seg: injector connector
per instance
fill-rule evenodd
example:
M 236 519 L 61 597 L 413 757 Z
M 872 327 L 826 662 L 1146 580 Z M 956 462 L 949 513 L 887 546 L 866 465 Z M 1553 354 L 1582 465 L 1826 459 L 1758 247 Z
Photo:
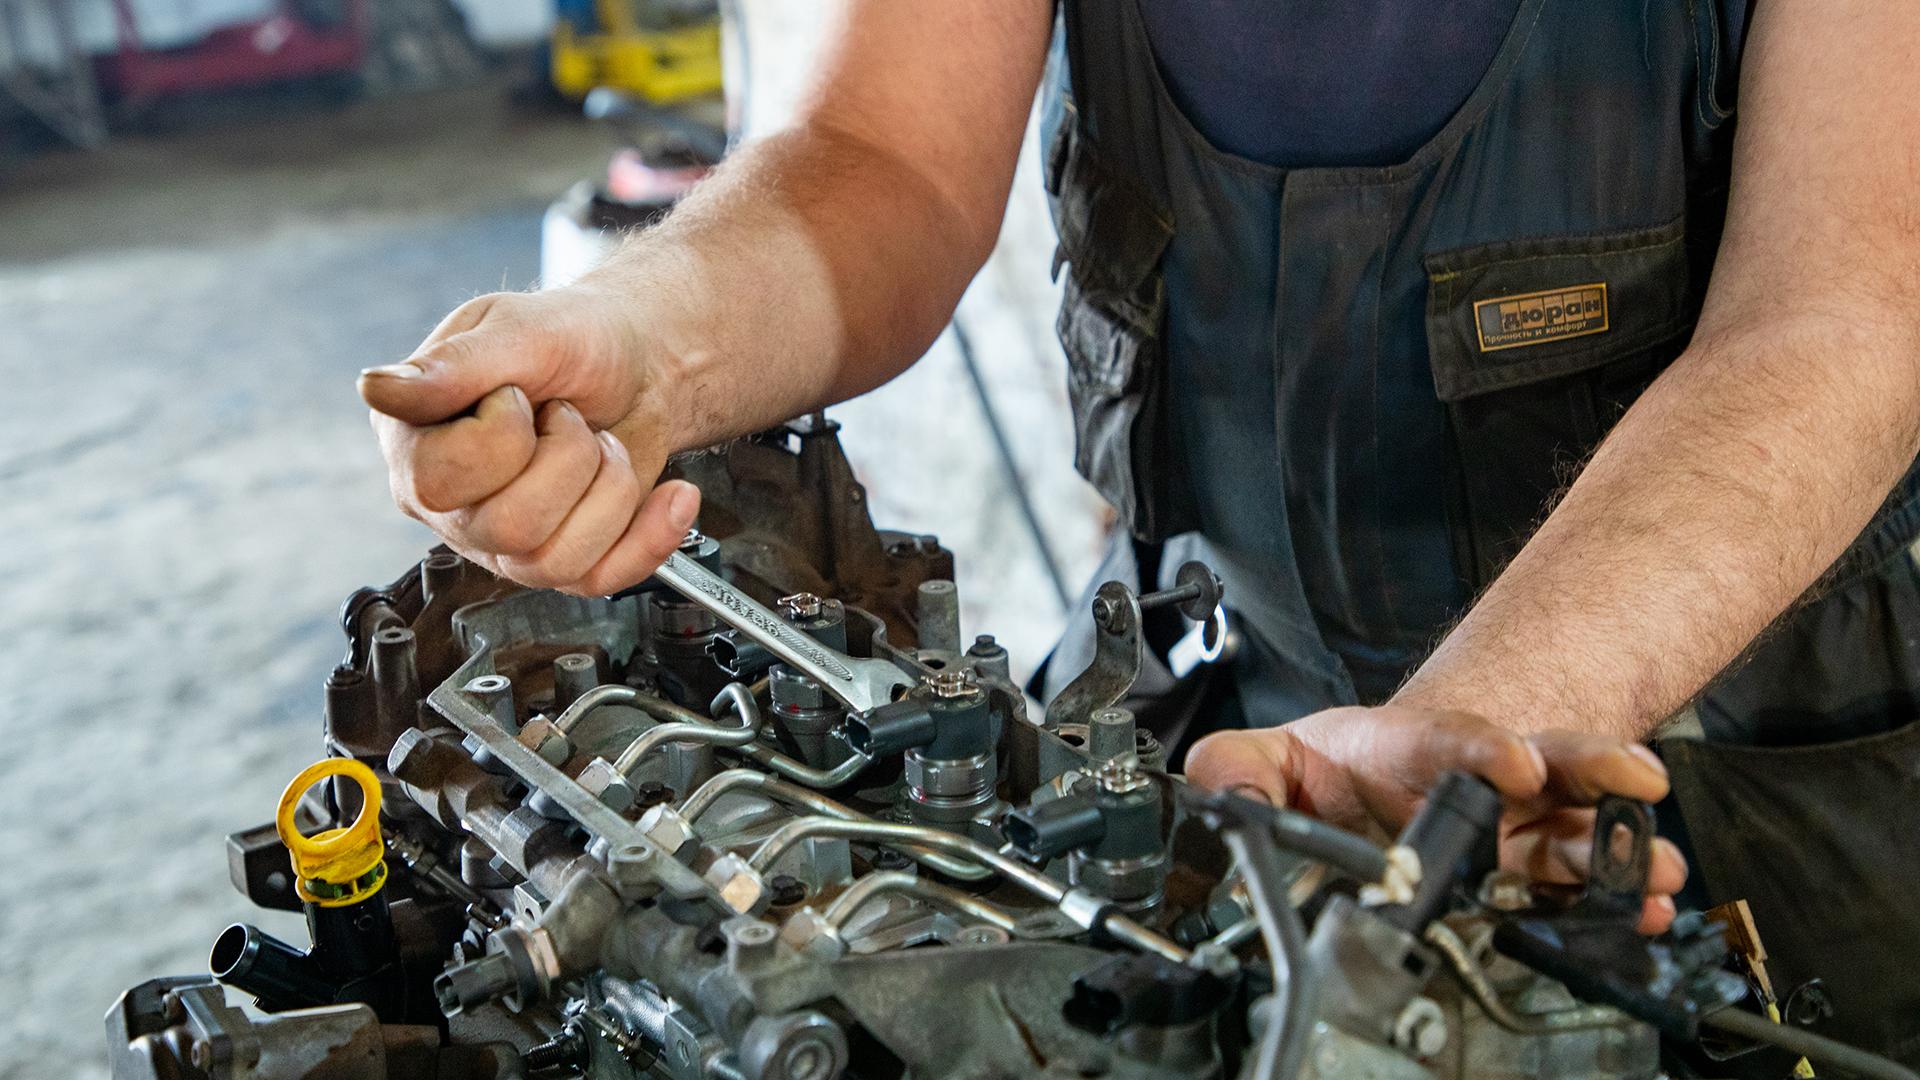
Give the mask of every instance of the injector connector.
M 1047 860 L 1100 843 L 1107 832 L 1107 813 L 1090 797 L 1076 793 L 1011 811 L 1004 822 L 1004 836 L 1025 857 L 1035 860 Z
M 938 735 L 935 719 L 923 701 L 911 696 L 877 707 L 864 714 L 849 717 L 843 729 L 847 743 L 854 751 L 873 757 L 879 757 L 925 746 L 933 742 Z
M 1101 763 L 1064 796 L 1009 812 L 1004 823 L 1004 836 L 1017 851 L 1031 859 L 1043 860 L 1068 855 L 1070 879 L 1076 886 L 1138 910 L 1158 903 L 1167 868 L 1160 783 L 1128 758 L 1115 758 Z
M 984 817 L 997 803 L 999 721 L 992 710 L 989 697 L 970 670 L 956 668 L 928 676 L 899 700 L 849 718 L 843 728 L 846 741 L 855 751 L 874 757 L 902 751 L 907 793 L 907 810 L 914 822 L 949 829 L 963 829 L 967 823 Z

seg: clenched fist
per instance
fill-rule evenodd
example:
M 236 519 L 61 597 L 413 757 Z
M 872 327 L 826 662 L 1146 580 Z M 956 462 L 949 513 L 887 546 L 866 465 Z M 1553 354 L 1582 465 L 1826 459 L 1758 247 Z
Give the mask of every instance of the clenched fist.
M 672 449 L 663 370 L 619 297 L 579 285 L 540 293 L 484 295 L 454 310 L 407 360 L 363 371 L 358 383 L 388 466 L 391 491 L 399 509 L 428 525 L 460 553 L 497 574 L 527 585 L 586 595 L 611 593 L 646 578 L 678 546 L 699 510 L 699 492 L 687 482 L 655 483 Z
M 1584 880 L 1591 856 L 1595 801 L 1607 793 L 1652 802 L 1667 794 L 1667 775 L 1658 758 L 1641 746 L 1597 735 L 1554 731 L 1524 737 L 1468 714 L 1391 706 L 1338 708 L 1317 713 L 1278 728 L 1214 733 L 1194 745 L 1187 758 L 1187 776 L 1199 785 L 1255 795 L 1365 834 L 1395 833 L 1415 814 L 1426 791 L 1446 770 L 1459 769 L 1482 777 L 1503 795 L 1508 808 L 1501 825 L 1502 863 L 1544 884 L 1572 885 Z M 1676 914 L 1672 896 L 1686 882 L 1686 865 L 1676 846 L 1656 839 L 1641 930 L 1652 933 L 1664 930 Z

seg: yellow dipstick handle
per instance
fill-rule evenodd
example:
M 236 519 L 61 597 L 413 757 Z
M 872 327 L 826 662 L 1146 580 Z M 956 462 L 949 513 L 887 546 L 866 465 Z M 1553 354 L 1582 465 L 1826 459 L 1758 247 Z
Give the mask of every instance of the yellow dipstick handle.
M 385 849 L 379 821 L 381 792 L 378 778 L 368 766 L 349 758 L 326 758 L 306 768 L 293 779 L 280 798 L 276 818 L 278 835 L 289 851 L 296 880 L 296 891 L 302 900 L 324 907 L 339 907 L 358 903 L 377 893 L 386 881 Z M 326 829 L 310 837 L 302 833 L 294 822 L 295 810 L 305 792 L 317 783 L 338 776 L 348 777 L 357 783 L 362 792 L 362 808 L 353 822 L 342 828 Z

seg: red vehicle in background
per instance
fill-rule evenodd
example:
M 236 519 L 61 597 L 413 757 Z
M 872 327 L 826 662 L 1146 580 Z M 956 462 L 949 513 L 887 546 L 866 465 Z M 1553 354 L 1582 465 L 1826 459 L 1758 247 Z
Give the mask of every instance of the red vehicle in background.
M 157 50 L 146 47 L 133 0 L 113 0 L 118 46 L 96 61 L 102 89 L 124 109 L 135 109 L 164 97 L 303 79 L 338 77 L 345 86 L 403 89 L 431 86 L 479 69 L 481 61 L 460 12 L 447 0 L 277 0 L 271 15 L 216 29 L 190 45 Z
M 217 29 L 189 46 L 158 50 L 146 49 L 132 0 L 113 0 L 118 48 L 97 61 L 103 88 L 121 102 L 133 105 L 183 93 L 223 89 L 301 78 L 358 72 L 364 63 L 369 22 L 367 0 L 283 0 L 272 16 Z

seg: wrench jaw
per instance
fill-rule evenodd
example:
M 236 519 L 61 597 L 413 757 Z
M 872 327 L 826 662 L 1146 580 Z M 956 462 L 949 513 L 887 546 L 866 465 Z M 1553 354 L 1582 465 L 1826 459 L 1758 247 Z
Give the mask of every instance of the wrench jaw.
M 912 687 L 917 680 L 887 660 L 854 660 L 857 667 L 855 688 L 846 694 L 840 694 L 837 687 L 827 687 L 847 706 L 849 713 L 863 715 L 882 705 L 889 704 L 899 695 L 895 692 Z
M 784 662 L 821 685 L 853 713 L 864 713 L 893 700 L 897 688 L 913 685 L 915 678 L 886 660 L 856 658 L 822 644 L 681 551 L 673 553 L 656 572 L 657 580 L 703 607 Z

